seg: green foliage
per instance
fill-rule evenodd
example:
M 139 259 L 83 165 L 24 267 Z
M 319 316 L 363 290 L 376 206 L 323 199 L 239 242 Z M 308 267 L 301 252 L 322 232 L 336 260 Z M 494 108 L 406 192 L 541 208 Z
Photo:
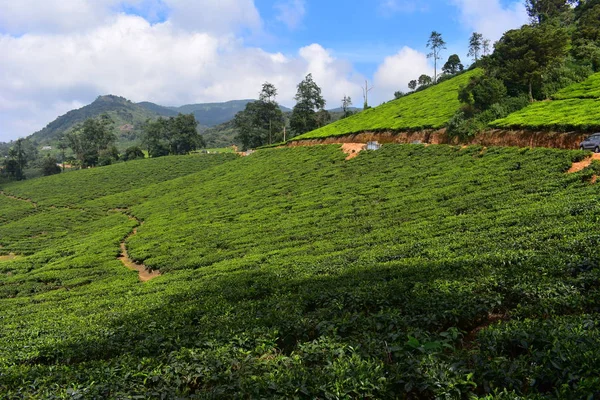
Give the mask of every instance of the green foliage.
M 464 67 L 458 55 L 454 54 L 449 57 L 447 61 L 444 65 L 442 69 L 444 73 L 449 75 L 453 75 L 464 70 Z
M 320 127 L 317 112 L 324 109 L 326 103 L 321 94 L 321 89 L 312 78 L 312 74 L 308 74 L 303 81 L 298 84 L 297 91 L 295 98 L 297 102 L 292 111 L 290 118 L 290 126 L 295 135 L 300 135 L 314 130 Z
M 183 155 L 188 154 L 192 151 L 205 146 L 202 136 L 197 132 L 196 128 L 198 124 L 193 114 L 180 114 L 176 117 L 171 117 L 167 119 L 160 118 L 155 121 L 148 120 L 144 127 L 144 142 L 151 157 L 159 157 L 167 155 Z
M 61 172 L 61 168 L 58 164 L 58 160 L 55 158 L 51 156 L 46 156 L 48 157 L 45 157 L 42 163 L 42 171 L 44 176 L 48 176 L 58 174 Z
M 552 98 L 556 100 L 573 99 L 600 99 L 600 72 L 592 75 L 587 79 L 581 83 L 572 85 L 554 94 Z
M 460 104 L 457 95 L 459 87 L 466 85 L 470 78 L 481 74 L 482 70 L 476 69 L 419 92 L 411 94 L 349 117 L 293 139 L 292 140 L 322 138 L 344 135 L 366 131 L 414 131 L 424 129 L 437 129 L 443 127 L 459 108 Z
M 103 163 L 106 163 L 107 157 L 111 150 L 116 137 L 113 132 L 114 128 L 114 123 L 108 114 L 103 114 L 97 119 L 88 119 L 82 125 L 75 127 L 73 131 L 66 134 L 65 138 L 68 144 L 80 163 L 82 167 L 98 166 L 102 154 Z
M 475 112 L 481 112 L 487 110 L 494 104 L 501 103 L 505 98 L 507 94 L 507 90 L 502 81 L 496 78 L 486 75 L 472 77 L 468 84 L 459 90 L 459 99 L 464 105 L 471 106 L 475 109 Z
M 267 82 L 263 84 L 261 92 L 259 95 L 259 101 L 248 103 L 244 111 L 237 113 L 234 119 L 233 123 L 238 132 L 236 139 L 242 144 L 242 149 L 245 150 L 271 144 L 283 140 L 283 133 L 285 122 L 282 111 L 275 99 L 277 95 L 277 90 L 274 85 Z
M 137 159 L 141 159 L 145 158 L 145 155 L 141 148 L 137 146 L 133 146 L 126 149 L 122 157 L 123 161 L 129 161 Z
M 570 38 L 566 29 L 549 24 L 545 24 L 538 26 L 530 26 L 526 25 L 519 29 L 507 31 L 495 45 L 495 49 L 492 59 L 493 66 L 499 78 L 503 80 L 511 95 L 517 95 L 523 92 L 529 93 L 530 100 L 534 100 L 534 88 L 541 85 L 543 75 L 551 65 L 562 62 L 567 54 L 567 48 Z
M 571 131 L 596 131 L 600 129 L 600 99 L 567 99 L 569 100 L 537 102 L 530 105 L 524 109 L 512 114 L 505 118 L 494 121 L 490 124 L 491 127 L 500 128 L 542 130 Z
M 263 150 L 243 159 L 232 155 L 172 157 L 142 160 L 3 186 L 6 194 L 33 198 L 36 204 L 0 195 L 0 244 L 4 253 L 17 252 L 23 256 L 0 262 L 0 392 L 3 398 L 422 398 L 583 398 L 597 392 L 600 348 L 598 314 L 600 272 L 596 226 L 600 217 L 599 187 L 588 182 L 588 172 L 564 174 L 571 162 L 586 156 L 585 152 L 533 149 L 400 145 L 387 145 L 347 162 L 338 146 Z M 126 243 L 131 257 L 162 270 L 163 276 L 144 284 L 118 262 L 119 244 L 137 224 L 117 207 L 145 222 Z

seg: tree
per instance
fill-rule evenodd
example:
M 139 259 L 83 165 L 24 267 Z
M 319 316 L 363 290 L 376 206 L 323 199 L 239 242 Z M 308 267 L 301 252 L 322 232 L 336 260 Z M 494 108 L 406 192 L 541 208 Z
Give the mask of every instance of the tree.
M 321 109 L 316 113 L 317 126 L 320 128 L 330 123 L 332 118 L 330 114 L 327 110 Z
M 531 102 L 534 98 L 533 91 L 534 84 L 540 85 L 544 72 L 553 64 L 560 63 L 565 58 L 569 41 L 569 36 L 566 30 L 547 24 L 537 26 L 524 26 L 520 29 L 508 31 L 496 44 L 493 59 L 498 75 L 504 82 L 507 88 L 515 94 L 527 91 Z
M 129 161 L 137 159 L 141 159 L 145 158 L 145 155 L 140 147 L 136 146 L 131 146 L 126 149 L 122 157 L 121 158 L 125 161 Z
M 482 47 L 483 55 L 486 56 L 489 54 L 490 54 L 491 49 L 490 44 L 490 40 L 488 39 L 484 39 L 482 43 Z
M 277 90 L 274 85 L 268 82 L 265 82 L 262 87 L 261 93 L 259 95 L 259 101 L 263 103 L 262 106 L 262 110 L 265 114 L 269 121 L 269 139 L 268 143 L 269 145 L 273 143 L 273 119 L 276 119 L 280 117 L 281 112 L 275 100 L 277 94 Z
M 439 33 L 434 30 L 431 34 L 429 39 L 427 43 L 427 48 L 429 48 L 433 51 L 426 56 L 429 58 L 433 58 L 434 62 L 434 76 L 433 80 L 434 84 L 437 83 L 437 61 L 441 59 L 440 55 L 442 50 L 446 48 L 446 44 L 442 37 L 443 36 Z
M 405 96 L 406 94 L 404 92 L 400 91 L 396 91 L 395 93 L 394 91 L 394 99 L 398 99 Z
M 470 38 L 469 43 L 469 51 L 468 55 L 469 57 L 473 57 L 475 62 L 477 62 L 479 57 L 480 52 L 481 52 L 484 40 L 482 34 L 475 32 L 473 32 Z
M 295 99 L 297 102 L 292 111 L 290 119 L 290 126 L 296 135 L 302 134 L 318 128 L 317 115 L 317 111 L 323 109 L 326 103 L 321 94 L 321 88 L 313 81 L 312 74 L 308 74 L 303 81 L 298 84 Z
M 471 78 L 468 85 L 459 90 L 459 100 L 464 104 L 473 106 L 475 112 L 481 112 L 487 110 L 494 104 L 499 103 L 504 99 L 507 94 L 507 90 L 502 81 L 499 79 L 485 75 Z
M 352 115 L 352 110 L 351 112 L 350 108 L 352 105 L 352 101 L 350 96 L 346 96 L 345 94 L 342 100 L 342 108 L 343 114 L 342 118 L 345 118 L 351 115 Z
M 238 133 L 237 138 L 241 143 L 244 150 L 261 146 L 273 143 L 275 139 L 280 140 L 282 132 L 284 128 L 285 121 L 281 110 L 275 99 L 277 95 L 277 90 L 273 84 L 265 82 L 262 86 L 258 101 L 248 103 L 243 111 L 239 112 L 234 119 L 234 125 Z
M 49 155 L 43 159 L 42 164 L 42 172 L 44 176 L 48 176 L 56 174 L 61 173 L 61 168 L 58 164 L 58 162 L 55 157 Z
M 559 18 L 564 16 L 571 11 L 571 5 L 577 3 L 577 0 L 525 0 L 525 4 L 528 15 L 533 23 L 541 24 L 551 19 Z
M 417 88 L 417 80 L 411 80 L 408 84 L 409 89 L 413 91 Z
M 369 108 L 370 108 L 368 104 L 368 93 L 374 88 L 372 87 L 369 88 L 368 82 L 369 81 L 365 80 L 365 87 L 361 90 L 363 90 L 363 97 L 364 101 L 363 108 L 365 110 Z
M 464 70 L 464 67 L 458 55 L 454 54 L 449 57 L 449 58 L 445 64 L 442 69 L 445 74 L 447 74 L 452 75 Z
M 76 127 L 73 131 L 66 134 L 65 138 L 70 147 L 83 167 L 97 166 L 101 150 L 105 150 L 117 139 L 113 132 L 113 121 L 108 115 L 104 114 L 97 119 L 89 118 L 83 124 Z
M 418 79 L 419 88 L 420 87 L 422 87 L 430 85 L 432 82 L 432 78 L 429 76 L 425 74 L 422 74 Z
M 4 170 L 12 179 L 21 180 L 25 179 L 24 169 L 26 168 L 28 163 L 28 159 L 26 151 L 26 139 L 18 139 L 15 143 L 15 145 L 9 149 L 8 156 L 5 160 L 4 165 Z
M 143 128 L 144 136 L 143 141 L 147 148 L 150 157 L 159 157 L 167 155 L 183 155 L 206 145 L 204 140 L 197 130 L 198 123 L 193 114 L 180 114 L 176 117 L 171 117 L 167 119 L 160 118 L 155 121 L 147 121 Z
M 63 137 L 61 137 L 57 146 L 61 151 L 61 159 L 62 169 L 63 173 L 65 169 L 65 152 L 68 147 L 69 147 L 67 142 L 65 138 Z

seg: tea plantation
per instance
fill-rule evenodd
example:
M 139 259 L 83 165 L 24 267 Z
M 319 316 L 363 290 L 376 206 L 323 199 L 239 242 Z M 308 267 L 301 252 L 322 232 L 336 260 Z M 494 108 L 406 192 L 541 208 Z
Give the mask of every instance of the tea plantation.
M 505 118 L 494 121 L 489 125 L 494 128 L 509 129 L 548 130 L 563 131 L 600 131 L 600 72 L 591 76 L 584 82 L 572 85 L 560 91 L 553 96 L 553 101 L 536 102 L 521 110 L 511 114 Z
M 466 86 L 471 77 L 483 73 L 479 68 L 453 78 L 426 89 L 389 102 L 374 108 L 369 109 L 316 130 L 294 138 L 291 140 L 317 139 L 345 135 L 367 131 L 416 131 L 426 129 L 439 129 L 444 127 L 447 122 L 459 108 L 458 91 L 461 86 Z
M 290 399 L 585 398 L 600 397 L 600 267 L 598 223 L 600 219 L 599 186 L 591 183 L 600 170 L 597 163 L 576 174 L 565 174 L 573 162 L 586 157 L 584 152 L 562 150 L 404 145 L 387 145 L 348 161 L 337 145 L 263 150 L 243 159 L 230 154 L 145 160 L 6 185 L 0 198 L 0 254 L 16 253 L 16 259 L 0 258 L 0 397 L 8 399 L 141 398 L 171 399 L 270 398 Z M 120 243 L 138 224 L 130 215 L 144 222 L 126 242 L 130 256 L 163 274 L 144 284 L 117 260 Z

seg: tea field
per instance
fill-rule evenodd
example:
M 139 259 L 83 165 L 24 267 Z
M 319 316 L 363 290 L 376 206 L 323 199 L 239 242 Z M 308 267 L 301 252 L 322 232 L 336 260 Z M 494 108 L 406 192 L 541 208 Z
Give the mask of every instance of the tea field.
M 600 187 L 591 182 L 600 169 L 597 163 L 575 174 L 565 174 L 573 162 L 583 159 L 587 153 L 563 150 L 405 145 L 387 145 L 348 161 L 337 145 L 261 150 L 243 159 L 230 154 L 144 160 L 6 185 L 0 198 L 0 254 L 16 253 L 20 257 L 0 260 L 0 397 L 9 399 L 138 398 L 160 399 L 277 398 L 284 399 L 575 398 L 600 397 L 600 258 L 599 254 Z M 143 222 L 126 243 L 130 257 L 163 273 L 145 284 L 117 260 L 120 244 L 138 224 L 130 215 Z
M 552 101 L 536 102 L 521 110 L 511 114 L 505 118 L 494 121 L 489 125 L 494 128 L 513 129 L 567 131 L 585 131 L 594 132 L 600 130 L 600 72 L 591 76 L 583 82 L 569 86 L 555 94 Z
M 383 104 L 338 121 L 311 132 L 296 137 L 291 140 L 317 139 L 370 131 L 415 131 L 427 129 L 439 129 L 444 127 L 447 122 L 459 108 L 458 91 L 461 86 L 466 86 L 471 77 L 483 73 L 478 68 L 423 90 Z

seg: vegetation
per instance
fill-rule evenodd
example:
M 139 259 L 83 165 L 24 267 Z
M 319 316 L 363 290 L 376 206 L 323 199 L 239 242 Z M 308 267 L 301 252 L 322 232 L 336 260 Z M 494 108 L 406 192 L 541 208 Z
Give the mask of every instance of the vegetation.
M 259 101 L 248 103 L 244 111 L 237 113 L 234 119 L 234 125 L 239 132 L 236 139 L 241 142 L 243 151 L 244 150 L 283 141 L 283 133 L 285 126 L 285 120 L 282 112 L 276 100 L 277 94 L 277 88 L 272 84 L 265 82 L 259 95 Z
M 575 99 L 600 99 L 600 72 L 592 75 L 586 80 L 580 83 L 569 86 L 558 92 L 552 96 L 554 100 Z
M 295 98 L 297 102 L 292 111 L 290 118 L 290 126 L 295 135 L 300 135 L 318 128 L 324 126 L 329 118 L 324 110 L 326 102 L 321 94 L 321 89 L 312 78 L 312 74 L 308 74 L 303 81 L 298 84 L 297 91 Z
M 567 99 L 569 100 L 540 102 L 534 103 L 522 110 L 509 115 L 505 118 L 499 119 L 490 123 L 490 127 L 500 128 L 539 130 L 572 131 L 596 131 L 600 129 L 600 100 L 588 99 Z
M 442 37 L 440 33 L 433 31 L 430 36 L 427 43 L 427 47 L 431 49 L 431 53 L 426 56 L 429 58 L 433 58 L 434 62 L 434 75 L 433 80 L 434 84 L 437 83 L 437 62 L 442 59 L 440 54 L 442 50 L 446 49 L 446 44 Z
M 344 135 L 366 131 L 413 131 L 425 129 L 436 129 L 444 127 L 449 118 L 456 112 L 460 105 L 457 95 L 459 87 L 466 85 L 470 78 L 481 74 L 482 70 L 473 70 L 422 91 L 411 94 L 341 120 L 309 133 L 292 139 L 295 140 L 321 138 Z
M 155 121 L 148 120 L 144 127 L 144 143 L 151 157 L 159 157 L 169 155 L 184 155 L 206 145 L 202 137 L 196 130 L 198 123 L 192 114 L 185 115 L 180 113 L 177 117 L 171 117 L 167 119 L 160 118 Z
M 4 398 L 464 398 L 488 395 L 501 398 L 584 398 L 597 393 L 600 346 L 599 304 L 600 270 L 597 252 L 598 186 L 589 183 L 597 165 L 575 174 L 564 174 L 572 162 L 586 156 L 584 152 L 559 150 L 402 145 L 388 145 L 347 162 L 338 146 L 263 150 L 242 159 L 232 155 L 176 157 L 142 160 L 3 186 L 4 193 L 34 200 L 34 204 L 0 195 L 3 222 L 0 226 L 1 252 L 22 254 L 17 258 L 0 260 L 0 390 Z M 144 222 L 126 243 L 131 257 L 164 273 L 144 285 L 116 259 L 120 243 L 138 223 L 129 214 Z

